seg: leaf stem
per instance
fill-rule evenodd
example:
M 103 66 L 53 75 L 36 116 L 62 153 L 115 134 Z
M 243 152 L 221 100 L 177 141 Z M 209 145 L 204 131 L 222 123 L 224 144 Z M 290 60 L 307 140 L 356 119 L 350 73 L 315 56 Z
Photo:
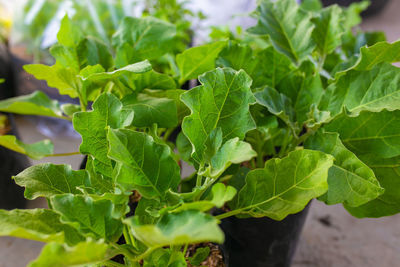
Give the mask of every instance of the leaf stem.
M 234 210 L 224 213 L 220 214 L 214 217 L 217 218 L 215 219 L 221 220 L 225 218 L 239 214 L 241 210 L 239 209 L 235 210 Z
M 49 154 L 44 157 L 57 157 L 68 156 L 79 155 L 82 153 L 78 152 L 68 152 L 70 153 L 65 153 Z
M 171 128 L 169 128 L 165 133 L 163 137 L 164 141 L 168 141 L 168 140 L 170 136 L 173 132 L 175 129 L 175 127 Z

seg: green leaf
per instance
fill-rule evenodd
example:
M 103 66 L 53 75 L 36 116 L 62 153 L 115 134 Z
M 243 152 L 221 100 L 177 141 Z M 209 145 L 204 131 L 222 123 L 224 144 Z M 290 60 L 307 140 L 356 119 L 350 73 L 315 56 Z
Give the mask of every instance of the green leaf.
M 339 76 L 335 83 L 328 87 L 327 91 L 322 98 L 319 106 L 320 110 L 330 111 L 332 115 L 338 115 L 344 106 L 355 115 L 364 110 L 378 112 L 384 109 L 392 110 L 396 110 L 400 109 L 400 69 L 388 63 L 382 63 L 377 65 L 370 70 L 364 71 L 349 70 L 343 75 Z
M 57 34 L 57 39 L 59 43 L 60 44 L 67 47 L 74 47 L 78 46 L 79 43 L 82 38 L 82 33 L 81 35 L 80 29 L 72 24 L 70 19 L 69 19 L 68 15 L 65 15 L 61 21 L 60 29 L 59 30 Z
M 133 111 L 135 115 L 133 120 L 132 125 L 136 127 L 151 127 L 155 123 L 161 128 L 170 128 L 178 126 L 178 119 L 177 108 L 174 100 L 166 98 L 151 97 L 144 94 L 140 94 L 136 97 L 135 95 L 129 95 L 121 100 L 124 106 L 124 109 Z
M 251 83 L 250 77 L 242 70 L 237 72 L 229 68 L 217 68 L 216 70 L 206 73 L 199 78 L 202 85 L 192 89 L 186 93 L 182 94 L 181 99 L 192 112 L 190 116 L 185 117 L 182 124 L 182 131 L 188 138 L 193 146 L 192 157 L 198 161 L 202 160 L 204 145 L 210 133 L 217 127 L 221 127 L 223 135 L 223 143 L 231 138 L 238 137 L 241 141 L 248 131 L 255 128 L 255 124 L 249 112 L 249 106 L 256 101 L 250 89 Z
M 60 216 L 52 210 L 44 209 L 22 210 L 15 209 L 10 211 L 0 210 L 0 236 L 10 236 L 45 242 L 49 242 L 53 241 L 58 242 L 65 242 L 70 245 L 77 243 L 83 240 L 83 238 L 75 229 L 70 226 L 60 222 Z
M 267 108 L 269 112 L 273 114 L 283 120 L 294 132 L 298 131 L 298 127 L 295 122 L 295 112 L 290 99 L 285 95 L 270 87 L 266 87 L 261 91 L 259 91 L 254 94 L 259 104 Z
M 77 82 L 76 71 L 71 68 L 66 68 L 62 66 L 58 63 L 54 64 L 56 65 L 50 66 L 39 64 L 34 64 L 24 65 L 23 67 L 25 71 L 33 75 L 36 79 L 41 80 L 45 80 L 49 87 L 57 88 L 61 95 L 67 95 L 73 98 L 78 98 L 78 86 Z
M 204 212 L 208 211 L 215 207 L 220 208 L 227 202 L 233 199 L 237 192 L 235 188 L 231 186 L 226 186 L 222 183 L 216 183 L 211 189 L 210 193 L 205 200 L 183 203 L 175 209 L 170 212 L 179 212 L 187 210 L 196 210 Z
M 72 170 L 70 165 L 56 165 L 49 163 L 45 163 L 30 167 L 13 177 L 18 185 L 25 187 L 25 192 L 24 194 L 27 199 L 34 199 L 38 197 L 50 197 L 59 194 L 70 193 L 79 194 L 82 192 L 76 188 L 82 186 L 90 187 L 90 181 L 87 172 L 83 170 L 76 171 Z
M 301 61 L 306 57 L 311 54 L 315 46 L 312 40 L 312 34 L 314 27 L 310 20 L 311 18 L 311 14 L 299 8 L 299 6 L 295 0 L 282 0 L 275 2 L 269 0 L 265 0 L 260 2 L 256 12 L 258 20 L 258 24 L 248 30 L 251 33 L 261 35 L 269 35 L 271 41 L 276 48 L 295 62 Z
M 384 194 L 378 196 L 378 198 L 358 207 L 350 207 L 345 204 L 345 208 L 354 216 L 360 218 L 371 217 L 375 218 L 385 216 L 389 216 L 394 215 L 400 212 L 400 157 L 396 157 L 388 159 L 383 159 L 378 157 L 374 154 L 370 154 L 360 157 L 374 172 L 381 185 L 385 190 Z
M 177 114 L 179 122 L 182 122 L 183 118 L 188 115 L 190 115 L 190 111 L 187 107 L 181 100 L 181 96 L 186 90 L 179 89 L 175 89 L 175 90 L 170 89 L 168 90 L 144 90 L 143 93 L 153 97 L 163 98 L 167 98 L 173 100 L 175 103 L 177 110 Z
M 259 217 L 267 216 L 275 220 L 283 220 L 287 215 L 296 213 L 302 210 L 311 199 L 318 197 L 326 192 L 328 188 L 327 180 L 328 170 L 333 165 L 333 157 L 322 152 L 310 150 L 297 150 L 290 153 L 287 157 L 280 159 L 275 158 L 266 162 L 264 169 L 256 169 L 249 172 L 246 177 L 246 183 L 237 196 L 237 200 L 233 202 L 234 206 L 231 206 L 231 214 L 244 214 Z
M 300 7 L 305 10 L 310 11 L 318 11 L 322 9 L 322 4 L 320 0 L 302 0 L 301 3 Z
M 128 75 L 126 80 L 123 80 L 136 92 L 141 92 L 145 89 L 160 89 L 165 90 L 174 89 L 178 88 L 173 78 L 167 74 L 159 73 L 153 70 L 152 70 L 145 73 L 137 74 L 132 73 Z
M 122 233 L 122 221 L 112 218 L 112 214 L 114 207 L 113 203 L 109 200 L 93 200 L 92 198 L 85 196 L 69 194 L 65 194 L 63 195 L 56 195 L 50 198 L 53 209 L 61 215 L 61 221 L 70 225 L 78 229 L 80 233 L 96 238 L 96 239 L 103 238 L 111 242 L 116 242 Z
M 367 9 L 371 2 L 363 0 L 365 1 L 358 2 L 354 2 L 347 8 L 345 10 L 344 15 L 345 13 L 344 25 L 345 29 L 350 30 L 355 26 L 361 23 L 362 19 L 360 15 L 363 11 Z
M 388 112 L 390 111 L 383 111 L 378 113 L 364 111 L 357 117 L 353 117 L 343 114 L 338 117 L 329 124 L 325 126 L 325 130 L 332 132 L 338 132 L 344 145 L 358 156 L 365 154 L 374 154 L 379 157 L 388 158 L 394 157 L 400 155 L 400 128 L 399 130 L 400 111 Z
M 135 218 L 127 219 L 124 221 L 130 228 L 133 235 L 147 246 L 151 248 L 156 248 L 166 246 L 183 245 L 193 243 L 210 242 L 223 243 L 224 239 L 224 235 L 218 226 L 217 220 L 211 216 L 194 210 L 190 210 L 177 213 L 167 214 L 163 216 L 159 222 L 154 225 L 140 225 L 136 222 Z
M 383 42 L 379 42 L 371 46 L 367 46 L 361 47 L 360 52 L 360 56 L 358 60 L 355 65 L 350 68 L 352 69 L 362 71 L 371 70 L 375 66 L 383 62 L 392 63 L 400 61 L 400 41 L 397 41 L 393 43 Z
M 236 70 L 243 69 L 253 80 L 252 88 L 256 88 L 268 85 L 269 86 L 274 87 L 282 81 L 294 68 L 293 64 L 289 58 L 278 52 L 272 45 L 258 52 L 254 52 L 251 47 L 246 45 L 229 43 L 219 55 L 217 62 L 217 65 L 224 67 L 230 67 Z
M 81 107 L 78 105 L 68 103 L 66 104 L 61 105 L 61 108 L 63 112 L 64 113 L 68 116 L 72 117 L 74 113 L 81 111 Z
M 210 248 L 208 247 L 199 247 L 201 248 L 197 248 L 195 254 L 191 257 L 189 259 L 190 264 L 196 266 L 200 265 L 203 261 L 207 259 L 210 254 Z
M 215 61 L 219 54 L 226 45 L 226 41 L 221 41 L 213 43 L 204 45 L 187 49 L 182 53 L 176 56 L 176 60 L 178 67 L 180 71 L 180 76 L 179 83 L 182 84 L 186 81 L 192 79 L 196 79 L 200 75 L 215 68 Z
M 236 137 L 229 140 L 223 145 L 211 159 L 211 164 L 209 173 L 210 177 L 218 177 L 232 164 L 237 164 L 251 160 L 254 157 L 258 155 L 252 148 L 250 144 L 239 140 L 240 139 Z
M 93 37 L 89 36 L 80 41 L 79 45 L 77 46 L 76 51 L 79 62 L 79 69 L 83 69 L 87 66 L 91 66 L 99 64 L 105 69 L 109 69 L 114 66 L 113 58 L 107 45 Z
M 94 73 L 93 73 L 86 77 L 83 77 L 84 80 L 95 81 L 108 80 L 112 80 L 121 76 L 121 75 L 133 73 L 134 74 L 139 74 L 147 72 L 151 70 L 152 68 L 150 62 L 146 60 L 134 64 L 128 65 L 124 67 L 110 72 Z
M 52 267 L 57 266 L 57 267 L 80 266 L 89 266 L 86 264 L 93 264 L 100 263 L 112 257 L 113 255 L 108 253 L 109 246 L 101 241 L 96 242 L 89 240 L 84 242 L 79 243 L 75 246 L 71 247 L 64 245 L 56 243 L 49 243 L 43 248 L 41 253 L 38 258 L 30 263 L 27 267 Z
M 342 13 L 342 9 L 337 5 L 333 5 L 328 7 L 317 13 L 317 14 L 312 20 L 315 26 L 315 28 L 312 34 L 312 38 L 316 44 L 318 50 L 322 56 L 328 55 L 334 51 L 337 47 L 341 45 L 341 36 L 344 34 L 345 30 L 342 25 L 344 22 L 344 17 Z
M 74 128 L 82 137 L 82 142 L 80 146 L 80 152 L 84 154 L 91 154 L 95 159 L 95 166 L 96 170 L 107 176 L 111 177 L 112 167 L 111 161 L 107 156 L 108 149 L 107 134 L 107 127 L 111 127 L 113 129 L 117 129 L 131 125 L 133 118 L 133 112 L 128 110 L 123 110 L 123 106 L 119 99 L 110 93 L 104 93 L 99 96 L 93 104 L 93 110 L 88 112 L 79 112 L 74 114 L 73 121 Z
M 52 142 L 48 139 L 31 144 L 27 144 L 22 142 L 12 135 L 2 135 L 0 138 L 0 145 L 9 149 L 28 156 L 33 159 L 38 160 L 49 155 L 53 153 L 54 146 Z
M 181 251 L 178 251 L 171 248 L 159 248 L 152 252 L 149 257 L 146 257 L 143 263 L 143 267 L 187 267 L 187 263 L 185 257 Z
M 108 140 L 110 144 L 108 156 L 119 163 L 119 168 L 115 176 L 116 182 L 123 186 L 129 190 L 138 190 L 140 194 L 147 198 L 163 198 L 167 189 L 176 190 L 180 180 L 180 168 L 171 156 L 171 151 L 168 146 L 157 143 L 147 134 L 130 130 L 112 130 L 110 129 L 108 133 Z
M 343 145 L 337 133 L 330 133 L 318 131 L 315 135 L 306 140 L 305 147 L 310 149 L 317 150 L 333 155 L 335 159 L 334 165 L 329 169 L 328 178 L 328 193 L 320 198 L 329 205 L 341 203 L 354 207 L 361 205 L 376 198 L 383 193 L 384 189 L 380 187 L 379 183 L 374 174 L 374 172 Z
M 54 117 L 59 118 L 63 118 L 61 109 L 57 101 L 50 99 L 47 95 L 40 91 L 36 91 L 28 95 L 21 96 L 10 98 L 0 101 L 0 112 L 6 112 L 27 115 L 34 115 Z
M 122 22 L 119 28 L 113 37 L 113 45 L 117 47 L 116 64 L 118 68 L 139 61 L 146 59 L 150 60 L 152 59 L 156 59 L 167 53 L 173 49 L 176 36 L 176 28 L 173 24 L 151 17 L 139 18 L 125 17 Z

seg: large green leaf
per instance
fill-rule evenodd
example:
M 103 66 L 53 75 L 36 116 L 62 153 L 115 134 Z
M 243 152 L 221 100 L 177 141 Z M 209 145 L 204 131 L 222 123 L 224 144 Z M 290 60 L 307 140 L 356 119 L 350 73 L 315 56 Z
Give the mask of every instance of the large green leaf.
M 302 210 L 311 199 L 318 197 L 326 192 L 328 188 L 327 180 L 328 174 L 328 169 L 333 165 L 333 157 L 322 152 L 310 150 L 297 150 L 290 153 L 287 157 L 280 159 L 272 159 L 266 162 L 264 169 L 256 169 L 249 172 L 246 177 L 246 183 L 239 193 L 236 201 L 232 202 L 231 211 L 232 214 L 244 214 L 259 217 L 267 216 L 275 220 L 281 220 L 290 214 L 296 213 Z
M 87 76 L 82 78 L 90 81 L 111 80 L 112 80 L 121 76 L 121 75 L 128 74 L 139 74 L 147 72 L 151 70 L 152 68 L 150 63 L 146 60 L 132 64 L 126 66 L 109 72 L 93 73 Z
M 377 113 L 374 112 L 362 111 L 358 117 L 354 117 L 343 114 L 339 116 L 325 127 L 326 130 L 332 132 L 338 132 L 344 145 L 357 155 L 368 154 L 370 153 L 380 157 L 389 158 L 400 155 L 400 111 L 384 111 Z
M 136 127 L 151 127 L 155 123 L 161 128 L 170 128 L 174 127 L 178 125 L 178 117 L 176 104 L 174 100 L 166 98 L 153 97 L 143 94 L 139 94 L 138 96 L 130 95 L 122 99 L 122 102 L 124 106 L 124 109 L 133 110 L 134 114 L 132 125 Z
M 59 118 L 63 118 L 61 109 L 57 101 L 50 99 L 47 95 L 40 91 L 36 91 L 31 94 L 17 97 L 9 98 L 5 100 L 0 101 L 0 111 L 5 112 L 21 114 L 26 115 L 34 115 L 54 117 Z
M 187 105 L 192 112 L 190 116 L 185 117 L 182 124 L 182 130 L 193 145 L 192 157 L 201 162 L 205 143 L 209 135 L 215 128 L 220 127 L 223 134 L 223 143 L 228 140 L 235 137 L 243 139 L 247 131 L 255 128 L 255 124 L 249 112 L 249 105 L 254 103 L 255 99 L 250 89 L 251 83 L 251 79 L 243 70 L 239 71 L 235 71 L 229 68 L 218 68 L 214 70 L 206 73 L 199 78 L 202 85 L 192 89 L 181 96 L 181 100 Z
M 315 26 L 315 28 L 312 34 L 312 38 L 316 44 L 318 50 L 323 57 L 333 52 L 337 47 L 341 45 L 341 38 L 345 31 L 343 25 L 344 17 L 342 13 L 342 9 L 337 5 L 333 5 L 326 8 L 321 11 L 316 13 L 316 16 L 312 20 Z
M 295 121 L 295 112 L 290 99 L 285 95 L 270 87 L 266 87 L 262 90 L 260 90 L 254 94 L 259 104 L 267 108 L 269 112 L 273 114 L 281 119 L 295 132 L 299 129 Z
M 4 135 L 0 137 L 0 145 L 5 147 L 9 149 L 26 155 L 33 159 L 37 160 L 47 156 L 53 153 L 54 146 L 52 142 L 48 139 L 31 144 L 27 144 L 22 142 L 12 135 Z
M 156 59 L 165 54 L 173 49 L 176 35 L 176 28 L 173 24 L 151 17 L 139 18 L 125 17 L 122 22 L 118 30 L 113 37 L 113 45 L 117 47 L 116 63 L 117 67 L 122 67 L 144 59 Z
M 83 170 L 76 171 L 72 170 L 70 165 L 56 165 L 49 163 L 45 163 L 30 167 L 13 177 L 18 185 L 25 187 L 25 192 L 24 194 L 27 199 L 34 199 L 38 197 L 50 197 L 54 195 L 68 193 L 79 194 L 82 192 L 76 187 L 90 186 L 90 181 L 87 172 Z
M 400 109 L 400 69 L 388 63 L 380 63 L 371 69 L 364 71 L 359 71 L 351 69 L 338 77 L 335 83 L 330 86 L 322 98 L 320 105 L 320 110 L 325 110 L 329 111 L 334 115 L 339 114 L 344 106 L 350 111 L 356 115 L 363 110 L 378 112 L 383 109 L 396 110 Z
M 122 221 L 112 218 L 112 214 L 114 207 L 113 203 L 109 200 L 94 200 L 91 198 L 86 196 L 69 194 L 65 194 L 61 195 L 52 196 L 50 200 L 53 209 L 61 215 L 61 221 L 70 225 L 78 229 L 80 233 L 93 237 L 97 239 L 103 238 L 111 242 L 116 242 L 122 233 Z
M 170 147 L 157 143 L 147 134 L 130 130 L 112 130 L 110 129 L 108 133 L 108 140 L 110 144 L 108 154 L 108 156 L 119 163 L 119 168 L 115 169 L 116 182 L 122 185 L 127 189 L 132 190 L 138 190 L 140 194 L 147 198 L 163 198 L 167 189 L 176 190 L 180 180 L 180 171 L 179 167 L 172 157 Z
M 180 71 L 180 77 L 179 81 L 181 85 L 186 81 L 192 79 L 196 79 L 200 75 L 215 68 L 215 61 L 219 54 L 226 44 L 225 40 L 217 42 L 200 46 L 191 48 L 186 50 L 181 54 L 177 55 L 176 60 L 178 66 Z
M 104 93 L 99 96 L 93 104 L 93 110 L 88 112 L 79 112 L 74 114 L 73 121 L 74 128 L 82 137 L 82 142 L 80 146 L 80 152 L 84 154 L 91 154 L 95 159 L 95 168 L 100 172 L 110 177 L 111 176 L 112 168 L 111 160 L 107 156 L 108 149 L 107 134 L 107 126 L 113 129 L 117 129 L 131 125 L 133 118 L 133 112 L 130 110 L 123 110 L 123 106 L 119 99 L 110 93 Z
M 253 80 L 252 88 L 256 88 L 268 85 L 269 86 L 274 87 L 282 81 L 294 68 L 294 67 L 290 59 L 276 50 L 272 45 L 258 52 L 254 52 L 250 46 L 246 45 L 229 43 L 221 52 L 217 61 L 217 65 L 224 67 L 230 67 L 236 70 L 244 69 Z
M 375 217 L 390 216 L 400 212 L 400 157 L 396 157 L 388 159 L 383 159 L 378 157 L 374 154 L 370 154 L 360 157 L 374 172 L 381 185 L 385 190 L 384 194 L 378 196 L 378 198 L 358 207 L 350 207 L 345 205 L 346 209 L 354 216 L 359 218 L 370 217 Z
M 311 14 L 299 8 L 299 6 L 295 0 L 281 0 L 276 2 L 269 0 L 262 0 L 259 5 L 256 12 L 258 19 L 258 23 L 256 26 L 249 29 L 250 33 L 262 35 L 269 35 L 271 41 L 276 48 L 297 63 L 312 53 L 315 46 L 312 39 L 312 34 L 314 27 L 310 20 L 311 18 Z
M 138 224 L 135 218 L 128 219 L 124 221 L 130 228 L 134 236 L 147 246 L 153 248 L 174 245 L 183 245 L 193 243 L 210 242 L 223 243 L 224 239 L 224 235 L 218 226 L 217 220 L 211 216 L 195 210 L 182 211 L 183 212 L 164 215 L 160 221 L 154 225 L 142 225 Z
M 41 253 L 38 258 L 30 263 L 27 267 L 52 267 L 57 266 L 57 267 L 80 266 L 90 266 L 87 264 L 99 264 L 104 261 L 112 257 L 114 255 L 108 252 L 109 246 L 101 241 L 96 242 L 90 240 L 83 242 L 79 243 L 75 246 L 71 247 L 61 244 L 57 243 L 49 243 L 43 248 Z
M 65 242 L 70 245 L 83 240 L 83 238 L 75 229 L 70 226 L 60 222 L 60 216 L 52 210 L 44 209 L 22 210 L 15 209 L 10 211 L 0 210 L 0 236 L 10 236 L 45 242 L 49 242 L 53 241 L 58 242 Z
M 335 159 L 334 165 L 329 169 L 328 178 L 328 193 L 320 198 L 324 201 L 328 204 L 335 204 L 342 203 L 354 207 L 361 205 L 376 198 L 383 193 L 384 190 L 380 186 L 372 170 L 343 145 L 337 133 L 329 133 L 320 131 L 306 141 L 305 147 L 310 149 L 317 150 L 333 155 Z

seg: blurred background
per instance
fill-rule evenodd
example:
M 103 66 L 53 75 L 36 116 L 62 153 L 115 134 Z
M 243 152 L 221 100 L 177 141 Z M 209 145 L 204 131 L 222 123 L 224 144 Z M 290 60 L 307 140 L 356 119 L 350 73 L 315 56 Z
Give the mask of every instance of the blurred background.
M 237 33 L 255 23 L 248 15 L 255 7 L 255 0 L 194 0 L 190 1 L 132 0 L 0 0 L 0 68 L 1 78 L 13 77 L 1 86 L 0 97 L 3 99 L 7 97 L 27 94 L 37 90 L 41 90 L 65 103 L 74 102 L 67 97 L 59 95 L 44 82 L 38 81 L 23 71 L 22 66 L 29 63 L 38 62 L 49 64 L 54 63 L 48 50 L 56 41 L 56 35 L 62 18 L 66 14 L 76 22 L 86 34 L 94 35 L 109 46 L 112 36 L 124 16 L 140 17 L 150 15 L 176 23 L 182 29 L 186 29 L 190 32 L 189 41 L 192 45 L 199 44 L 208 40 L 211 32 L 210 26 L 214 26 L 214 30 L 224 31 L 228 29 Z M 313 201 L 294 261 L 293 267 L 303 266 L 346 267 L 354 266 L 380 267 L 399 266 L 400 258 L 400 215 L 378 219 L 357 219 L 352 217 L 340 206 L 329 206 Z M 75 133 L 68 122 L 53 119 L 24 116 L 17 116 L 13 120 L 16 124 L 20 137 L 24 142 L 31 143 L 47 138 L 53 140 L 55 147 L 55 153 L 69 151 L 77 151 L 80 143 L 80 136 Z M 364 20 L 361 26 L 363 30 L 384 32 L 390 42 L 400 38 L 400 1 L 392 0 L 376 0 L 364 14 Z M 0 237 L 0 267 L 21 267 L 37 256 L 43 244 L 37 242 L 10 238 Z M 81 156 L 46 158 L 40 161 L 32 161 L 23 164 L 35 164 L 40 162 L 69 163 L 74 169 L 78 169 L 82 160 Z M 346 5 L 355 1 L 345 0 L 324 0 L 325 5 L 336 3 Z M 28 202 L 28 207 L 46 207 L 46 203 L 40 200 Z

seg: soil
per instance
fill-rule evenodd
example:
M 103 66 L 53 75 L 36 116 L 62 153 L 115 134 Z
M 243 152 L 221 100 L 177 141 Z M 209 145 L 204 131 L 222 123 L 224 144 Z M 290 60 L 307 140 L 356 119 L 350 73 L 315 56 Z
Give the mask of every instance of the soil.
M 210 249 L 210 254 L 207 258 L 207 259 L 202 262 L 200 266 L 215 267 L 226 267 L 224 260 L 223 254 L 219 246 L 213 243 L 200 243 L 202 244 L 197 244 L 189 246 L 186 254 L 186 258 L 191 257 L 195 254 L 197 248 L 205 247 L 209 247 Z M 192 265 L 188 262 L 188 267 L 197 267 L 193 265 Z

